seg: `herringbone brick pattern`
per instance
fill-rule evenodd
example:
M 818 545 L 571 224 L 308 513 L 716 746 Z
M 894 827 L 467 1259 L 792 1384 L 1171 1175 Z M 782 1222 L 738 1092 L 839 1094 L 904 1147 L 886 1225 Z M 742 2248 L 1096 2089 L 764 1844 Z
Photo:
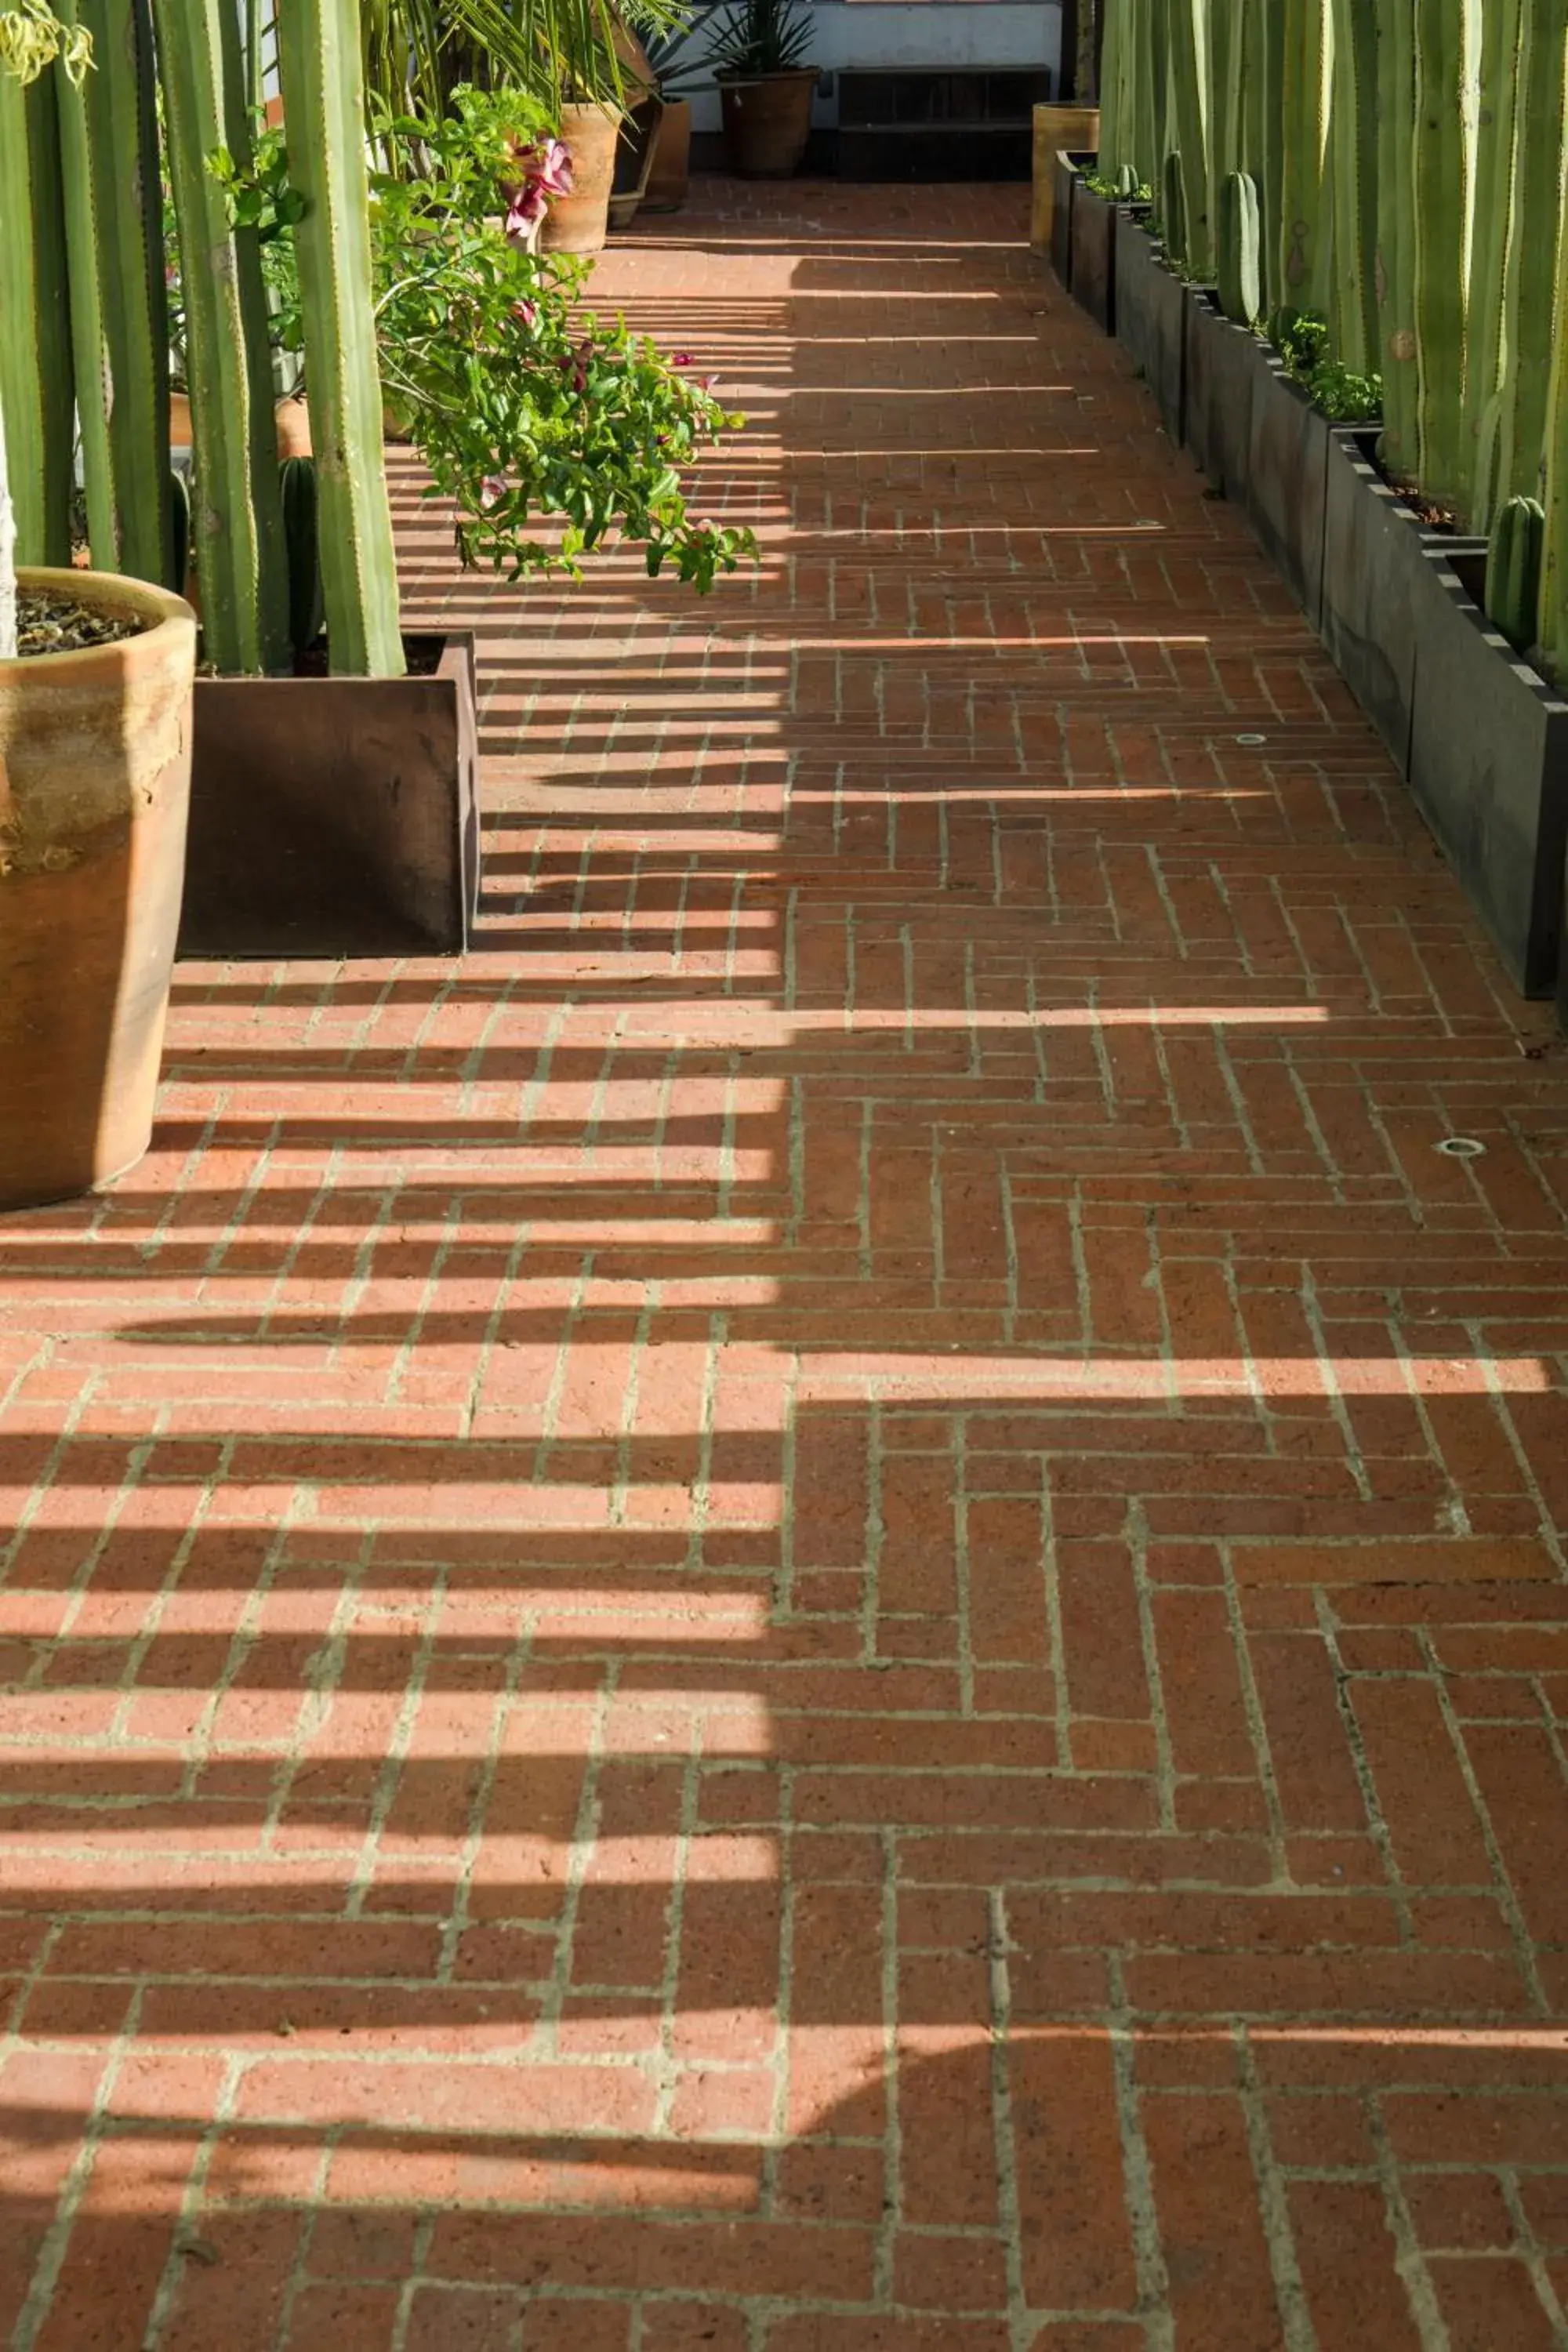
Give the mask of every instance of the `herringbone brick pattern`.
M 482 949 L 462 965 L 183 969 L 155 1153 L 108 1198 L 0 1228 L 2 1785 L 0 2314 L 18 2352 L 1523 2352 L 1568 2346 L 1568 1870 L 1565 1866 L 1568 1087 L 1543 1015 L 1512 1002 L 1377 746 L 1240 525 L 1158 436 L 1142 390 L 1022 251 L 1022 192 L 722 188 L 605 263 L 603 290 L 721 375 L 755 421 L 710 481 L 713 507 L 759 519 L 764 563 L 700 606 L 616 560 L 575 593 L 463 582 L 399 476 L 416 597 L 480 633 L 492 855 Z

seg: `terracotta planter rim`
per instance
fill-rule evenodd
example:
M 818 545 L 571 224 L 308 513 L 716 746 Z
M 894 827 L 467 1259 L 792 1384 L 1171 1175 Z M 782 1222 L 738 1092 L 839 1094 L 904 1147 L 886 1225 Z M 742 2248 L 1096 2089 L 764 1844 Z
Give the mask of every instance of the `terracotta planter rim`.
M 764 73 L 749 73 L 715 71 L 714 83 L 728 87 L 751 87 L 796 81 L 808 79 L 814 81 L 819 78 L 822 68 L 815 66 L 792 68 L 784 68 Z
M 70 665 L 87 670 L 133 645 L 140 646 L 164 629 L 189 627 L 194 633 L 197 625 L 194 609 L 184 599 L 163 588 L 124 575 L 66 567 L 20 567 L 17 573 L 18 588 L 47 588 L 97 610 L 130 614 L 142 619 L 144 625 L 133 638 L 26 656 L 0 664 L 0 671 L 44 674 L 59 680 Z

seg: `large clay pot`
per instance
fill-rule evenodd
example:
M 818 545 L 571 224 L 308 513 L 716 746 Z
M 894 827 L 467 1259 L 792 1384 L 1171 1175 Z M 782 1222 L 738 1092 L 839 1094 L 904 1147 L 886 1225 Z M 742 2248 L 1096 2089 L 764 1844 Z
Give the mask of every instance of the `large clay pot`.
M 312 454 L 308 404 L 303 397 L 291 395 L 275 404 L 274 415 L 279 460 Z M 189 395 L 176 391 L 171 394 L 171 447 L 180 449 L 191 447 L 193 433 Z
M 94 607 L 143 620 L 140 634 L 106 646 L 0 663 L 0 1210 L 35 1205 L 88 1191 L 135 1164 L 150 1139 L 184 877 L 191 752 L 196 619 L 184 601 L 142 583 L 88 571 L 22 571 L 21 586 L 48 587 Z
M 539 250 L 570 253 L 594 253 L 602 249 L 605 241 L 620 122 L 618 112 L 609 107 L 572 104 L 563 107 L 560 135 L 573 160 L 574 194 L 552 200 L 538 239 Z
M 789 177 L 799 168 L 809 135 L 813 96 L 818 77 L 815 67 L 751 79 L 720 79 L 722 116 L 730 169 L 743 177 Z
M 667 101 L 656 135 L 651 164 L 642 200 L 642 210 L 651 213 L 674 213 L 683 205 L 689 194 L 691 129 L 691 109 L 689 100 Z
M 1058 151 L 1095 153 L 1100 146 L 1100 111 L 1098 108 L 1058 104 L 1036 104 L 1033 109 L 1033 181 L 1030 243 L 1036 251 L 1047 254 L 1051 251 L 1056 191 L 1055 163 Z

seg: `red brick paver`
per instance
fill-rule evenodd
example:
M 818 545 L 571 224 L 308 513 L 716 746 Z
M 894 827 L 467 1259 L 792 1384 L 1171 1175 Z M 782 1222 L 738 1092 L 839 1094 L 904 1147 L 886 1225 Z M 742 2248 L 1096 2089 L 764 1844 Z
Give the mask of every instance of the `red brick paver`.
M 616 561 L 577 593 L 452 586 L 436 520 L 408 522 L 421 597 L 480 627 L 493 845 L 483 950 L 461 966 L 184 970 L 155 1153 L 108 1199 L 0 1229 L 3 1713 L 0 2328 L 24 2352 L 1323 2352 L 1568 2346 L 1568 1904 L 1564 1805 L 1568 1090 L 1542 1015 L 1513 1003 L 1373 740 L 1240 525 L 1158 437 L 1142 391 L 1020 249 L 1021 193 L 841 191 L 709 198 L 613 255 L 605 285 L 733 384 L 756 420 L 712 498 L 762 521 L 764 565 L 702 606 Z

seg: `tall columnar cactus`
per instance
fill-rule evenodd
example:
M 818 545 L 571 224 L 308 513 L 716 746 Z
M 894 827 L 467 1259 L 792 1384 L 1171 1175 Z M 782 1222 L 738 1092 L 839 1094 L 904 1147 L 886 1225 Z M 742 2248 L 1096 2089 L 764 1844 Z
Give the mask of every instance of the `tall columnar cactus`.
M 1417 0 L 1380 0 L 1382 17 L 1378 66 L 1378 249 L 1376 273 L 1379 327 L 1379 358 L 1384 384 L 1383 459 L 1392 474 L 1402 480 L 1414 471 L 1418 457 L 1415 220 L 1415 48 Z
M 1496 483 L 1500 500 L 1512 495 L 1541 496 L 1551 375 L 1568 107 L 1568 0 L 1524 0 L 1519 57 L 1511 230 L 1508 242 L 1501 331 L 1503 361 L 1496 409 Z
M 1463 383 L 1470 210 L 1473 200 L 1474 82 L 1479 67 L 1479 0 L 1417 0 L 1414 236 L 1417 403 L 1417 476 L 1430 498 L 1463 511 L 1468 508 L 1472 469 L 1465 429 Z
M 1100 119 L 1098 169 L 1106 177 L 1114 177 L 1130 156 L 1131 131 L 1123 46 L 1123 9 L 1111 5 L 1105 9 L 1098 98 Z
M 321 561 L 331 667 L 338 673 L 390 677 L 404 673 L 392 526 L 384 467 L 382 403 L 373 304 L 369 207 L 363 138 L 364 106 L 357 0 L 289 0 L 279 12 L 279 66 L 289 143 L 290 176 L 305 207 L 296 233 L 302 309 L 306 376 L 317 477 Z
M 1329 313 L 1336 357 L 1357 373 L 1369 374 L 1378 370 L 1379 327 L 1376 281 L 1378 218 L 1377 190 L 1378 0 L 1333 0 L 1333 85 L 1330 170 L 1332 190 L 1332 298 Z
M 1262 312 L 1268 315 L 1284 302 L 1281 219 L 1284 169 L 1284 122 L 1283 21 L 1278 0 L 1243 0 L 1250 23 L 1247 40 L 1245 111 L 1247 167 L 1258 184 L 1262 249 L 1260 263 Z
M 1212 236 L 1213 204 L 1210 177 L 1208 25 L 1208 0 L 1169 0 L 1172 148 L 1181 159 L 1185 263 L 1193 278 L 1207 278 L 1213 268 Z
M 1511 233 L 1523 0 L 1487 0 L 1482 14 L 1482 43 L 1466 341 L 1465 425 L 1472 467 L 1468 515 L 1474 531 L 1489 533 L 1498 496 L 1497 463 L 1502 389 L 1507 365 L 1505 337 L 1508 252 Z
M 1275 0 L 1280 14 L 1282 115 L 1282 156 L 1279 203 L 1280 254 L 1279 291 L 1281 303 L 1298 310 L 1326 309 L 1331 247 L 1326 166 L 1332 73 L 1332 37 L 1327 0 Z
M 166 487 L 169 445 L 169 362 L 151 0 L 58 0 L 58 16 L 91 34 L 94 68 L 79 83 L 58 65 L 55 70 L 61 143 L 72 337 L 89 532 L 93 565 L 176 588 L 171 502 Z
M 16 562 L 26 565 L 66 564 L 70 557 L 75 397 L 69 330 L 59 141 L 53 81 L 47 74 L 24 84 L 9 71 L 0 69 L 0 404 L 4 410 Z
M 227 200 L 205 159 L 226 148 L 243 172 L 250 159 L 237 14 L 228 0 L 153 0 L 185 300 L 196 498 L 193 520 L 206 655 L 223 673 L 252 674 L 280 669 L 289 664 L 288 593 L 265 295 L 256 233 L 231 225 Z

